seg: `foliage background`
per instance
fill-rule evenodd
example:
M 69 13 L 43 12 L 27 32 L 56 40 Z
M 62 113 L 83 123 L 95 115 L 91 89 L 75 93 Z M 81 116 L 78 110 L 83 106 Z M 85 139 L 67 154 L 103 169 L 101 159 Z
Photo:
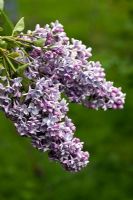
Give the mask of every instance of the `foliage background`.
M 58 19 L 64 26 L 69 37 L 80 39 L 87 45 L 93 48 L 93 55 L 92 59 L 96 60 L 100 60 L 106 70 L 107 78 L 114 81 L 116 86 L 122 86 L 123 91 L 127 93 L 126 104 L 124 110 L 110 111 L 95 111 L 89 110 L 77 105 L 71 105 L 69 115 L 73 120 L 77 127 L 77 134 L 85 143 L 85 149 L 89 151 L 91 155 L 88 167 L 79 173 L 73 174 L 64 171 L 58 164 L 48 161 L 47 155 L 43 154 L 32 148 L 29 141 L 18 136 L 12 123 L 0 112 L 0 200 L 50 200 L 54 199 L 71 200 L 83 199 L 84 200 L 108 200 L 133 200 L 132 186 L 133 162 L 132 154 L 133 146 L 132 140 L 133 126 L 133 68 L 132 64 L 133 48 L 133 0 L 69 0 L 65 1 L 61 0 L 6 0 L 6 9 L 9 16 L 16 22 L 19 17 L 25 16 L 27 26 L 26 29 L 33 29 L 34 25 L 39 22 L 42 25 Z

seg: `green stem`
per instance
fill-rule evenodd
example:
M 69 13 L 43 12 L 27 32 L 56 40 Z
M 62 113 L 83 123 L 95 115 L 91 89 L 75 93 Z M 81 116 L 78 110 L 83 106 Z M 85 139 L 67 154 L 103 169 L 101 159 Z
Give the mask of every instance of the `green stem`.
M 10 76 L 9 72 L 8 71 L 5 58 L 3 56 L 3 64 L 5 68 L 6 73 L 9 80 L 11 79 Z
M 15 43 L 21 45 L 19 46 L 31 47 L 30 45 L 20 42 L 16 40 Z
M 28 47 L 32 47 L 28 44 L 25 44 L 28 43 L 32 44 L 32 42 L 26 40 L 20 39 L 22 38 L 17 38 L 10 36 L 0 36 L 0 40 L 1 39 L 7 40 L 16 44 L 18 44 L 22 46 Z M 22 44 L 22 42 L 23 42 L 23 43 Z M 25 42 L 26 43 L 24 43 L 24 42 Z
M 9 56 L 4 55 L 5 58 L 7 62 L 8 62 L 14 73 L 16 73 L 16 70 L 14 66 L 8 57 Z
M 31 41 L 20 38 L 16 37 L 17 38 L 13 38 L 17 41 L 26 42 L 26 43 L 33 44 L 33 42 Z
M 26 64 L 22 62 L 15 59 L 11 56 L 8 55 L 8 58 L 21 65 Z

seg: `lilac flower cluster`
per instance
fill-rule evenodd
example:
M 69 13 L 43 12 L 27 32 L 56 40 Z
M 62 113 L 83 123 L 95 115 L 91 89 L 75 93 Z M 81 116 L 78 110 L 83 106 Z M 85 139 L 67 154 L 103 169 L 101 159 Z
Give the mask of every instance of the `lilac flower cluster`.
M 99 62 L 89 61 L 88 60 L 91 56 L 91 48 L 85 48 L 87 47 L 81 43 L 83 42 L 73 39 L 70 41 L 65 32 L 62 25 L 59 22 L 51 23 L 51 26 L 47 25 L 45 28 L 41 28 L 38 24 L 34 32 L 29 31 L 29 36 L 25 36 L 21 35 L 21 37 L 27 39 L 31 41 L 41 38 L 43 42 L 43 47 L 33 47 L 33 49 L 30 53 L 30 55 L 33 60 L 27 72 L 27 76 L 31 78 L 40 77 L 44 76 L 50 78 L 52 77 L 55 81 L 62 84 L 62 90 L 68 97 L 71 102 L 81 103 L 89 108 L 98 109 L 100 108 L 105 110 L 108 109 L 118 109 L 123 107 L 125 96 L 126 95 L 121 92 L 121 88 L 114 87 L 112 82 L 108 82 L 105 78 L 105 74 L 104 70 Z
M 61 96 L 63 92 L 67 96 L 69 101 L 82 104 L 89 108 L 96 109 L 122 109 L 126 95 L 121 92 L 121 88 L 114 87 L 112 82 L 106 81 L 104 70 L 99 62 L 89 61 L 91 54 L 91 48 L 87 48 L 82 42 L 74 39 L 70 41 L 65 32 L 62 25 L 58 21 L 42 28 L 38 24 L 34 31 L 28 31 L 26 35 L 22 33 L 17 37 L 23 40 L 29 41 L 31 45 L 31 49 L 21 48 L 16 48 L 15 51 L 19 53 L 19 56 L 15 59 L 24 63 L 28 63 L 28 67 L 24 70 L 24 76 L 31 81 L 26 90 L 23 81 L 26 78 L 18 77 L 8 80 L 8 77 L 2 75 L 3 68 L 1 68 L 0 85 L 0 108 L 4 110 L 6 114 L 14 123 L 20 135 L 30 137 L 32 141 L 32 145 L 36 148 L 43 151 L 48 151 L 49 157 L 51 159 L 60 162 L 65 169 L 69 171 L 78 171 L 87 165 L 89 156 L 88 152 L 83 152 L 83 144 L 78 138 L 74 138 L 75 127 L 71 120 L 67 116 L 68 108 L 68 104 L 65 99 Z
M 18 133 L 22 136 L 30 137 L 32 141 L 32 145 L 38 149 L 44 151 L 49 151 L 49 157 L 53 160 L 59 161 L 63 167 L 67 170 L 72 171 L 78 171 L 88 164 L 88 152 L 82 152 L 83 145 L 78 138 L 73 138 L 75 127 L 71 120 L 66 115 L 68 110 L 68 106 L 66 100 L 61 98 L 61 94 L 59 90 L 60 84 L 53 84 L 52 80 L 43 78 L 37 80 L 35 85 L 30 86 L 27 93 L 22 92 L 22 78 L 20 77 L 15 78 L 9 81 L 6 76 L 0 76 L 2 82 L 0 85 L 0 107 L 13 122 L 17 129 Z

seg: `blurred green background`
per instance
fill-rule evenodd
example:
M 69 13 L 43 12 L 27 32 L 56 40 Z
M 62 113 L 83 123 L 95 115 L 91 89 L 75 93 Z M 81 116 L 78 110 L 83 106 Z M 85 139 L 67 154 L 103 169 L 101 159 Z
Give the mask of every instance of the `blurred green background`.
M 12 123 L 0 112 L 0 200 L 60 200 L 133 200 L 133 175 L 133 144 L 132 140 L 133 130 L 133 58 L 133 0 L 52 0 L 6 0 L 6 9 L 9 16 L 16 22 L 18 18 L 25 16 L 26 24 L 26 29 L 33 29 L 36 23 L 43 25 L 57 19 L 63 24 L 69 37 L 80 39 L 88 46 L 93 48 L 93 60 L 100 60 L 106 71 L 108 80 L 114 81 L 116 86 L 122 86 L 123 91 L 127 93 L 126 102 L 124 110 L 105 111 L 92 111 L 78 105 L 71 105 L 69 115 L 73 120 L 78 129 L 76 133 L 85 143 L 85 149 L 90 152 L 90 164 L 84 170 L 77 174 L 73 174 L 66 172 L 57 164 L 48 160 L 46 155 L 32 148 L 29 141 L 18 136 Z

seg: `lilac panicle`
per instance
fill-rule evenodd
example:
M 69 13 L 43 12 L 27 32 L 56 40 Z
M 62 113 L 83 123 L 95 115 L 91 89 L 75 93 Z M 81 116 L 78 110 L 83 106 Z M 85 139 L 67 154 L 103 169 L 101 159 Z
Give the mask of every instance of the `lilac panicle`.
M 34 78 L 38 76 L 47 76 L 48 78 L 53 77 L 55 81 L 61 83 L 62 87 L 62 91 L 67 95 L 70 101 L 82 104 L 90 108 L 98 110 L 100 108 L 105 110 L 110 109 L 119 109 L 123 108 L 125 98 L 125 94 L 121 93 L 121 88 L 115 88 L 111 82 L 106 81 L 104 69 L 99 62 L 89 61 L 90 57 L 92 56 L 91 49 L 82 44 L 82 42 L 74 39 L 70 40 L 69 39 L 64 31 L 63 27 L 57 20 L 57 22 L 47 25 L 43 28 L 37 25 L 35 31 L 32 32 L 32 37 L 29 37 L 30 40 L 34 41 L 40 37 L 44 39 L 43 48 L 39 47 L 33 47 L 33 49 L 30 53 L 33 62 L 32 63 L 26 73 L 28 77 Z
M 49 158 L 59 162 L 66 170 L 74 172 L 79 171 L 88 164 L 89 153 L 83 151 L 83 143 L 79 139 L 74 137 L 75 127 L 71 119 L 67 117 L 68 107 L 69 103 L 62 97 L 63 92 L 68 97 L 68 101 L 78 103 L 92 109 L 101 109 L 105 110 L 110 109 L 122 109 L 125 101 L 125 94 L 122 93 L 121 88 L 114 87 L 112 82 L 107 81 L 104 69 L 101 65 L 99 61 L 96 62 L 89 60 L 92 55 L 91 48 L 87 48 L 81 41 L 73 39 L 69 39 L 66 34 L 62 25 L 57 20 L 56 22 L 41 28 L 38 24 L 34 31 L 28 31 L 26 35 L 22 33 L 17 37 L 24 40 L 32 42 L 31 48 L 29 50 L 20 47 L 13 50 L 20 54 L 15 59 L 20 62 L 28 63 L 28 67 L 24 71 L 24 77 L 16 77 L 9 80 L 7 77 L 2 75 L 3 68 L 1 68 L 0 83 L 0 107 L 14 123 L 18 132 L 21 136 L 25 136 L 31 138 L 32 146 L 44 152 L 48 151 Z M 22 81 L 26 78 L 31 81 L 26 89 Z
M 71 156 L 71 145 L 74 149 L 74 142 L 73 134 L 74 136 L 75 127 L 71 120 L 65 115 L 68 111 L 68 105 L 65 99 L 61 99 L 61 94 L 59 90 L 59 83 L 53 84 L 52 80 L 43 78 L 39 79 L 38 80 L 33 88 L 29 87 L 28 93 L 21 93 L 22 83 L 21 85 L 22 78 L 19 77 L 8 81 L 8 85 L 0 84 L 1 95 L 0 96 L 0 107 L 4 110 L 6 114 L 14 123 L 17 129 L 18 133 L 22 136 L 30 137 L 32 141 L 32 145 L 36 148 L 42 151 L 48 151 L 50 159 L 56 160 L 61 163 L 64 168 L 70 171 L 78 171 L 83 167 L 87 165 L 88 154 L 81 151 L 82 142 L 78 141 L 78 145 L 73 154 L 77 158 Z M 69 143 L 69 147 L 67 150 L 67 157 L 70 157 L 67 164 L 65 160 L 65 156 L 61 152 L 61 149 L 68 145 Z M 60 155 L 58 152 L 58 158 L 55 154 L 55 150 L 60 151 Z M 55 149 L 52 147 L 56 147 Z

